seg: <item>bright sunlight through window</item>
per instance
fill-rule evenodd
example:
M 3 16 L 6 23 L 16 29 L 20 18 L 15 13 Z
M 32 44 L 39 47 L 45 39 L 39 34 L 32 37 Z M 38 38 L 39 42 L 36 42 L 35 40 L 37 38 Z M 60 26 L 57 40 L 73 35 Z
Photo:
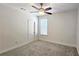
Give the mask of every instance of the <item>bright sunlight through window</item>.
M 40 19 L 40 35 L 47 35 L 47 19 Z

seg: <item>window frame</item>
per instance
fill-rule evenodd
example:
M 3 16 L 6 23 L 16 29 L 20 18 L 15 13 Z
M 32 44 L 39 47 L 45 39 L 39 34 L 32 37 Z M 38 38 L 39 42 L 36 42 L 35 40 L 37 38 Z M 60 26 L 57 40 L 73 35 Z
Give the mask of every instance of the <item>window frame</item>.
M 42 36 L 48 36 L 48 22 L 47 18 L 40 18 L 39 21 L 39 35 Z M 47 34 L 41 34 L 41 28 L 40 23 L 42 19 L 47 21 Z

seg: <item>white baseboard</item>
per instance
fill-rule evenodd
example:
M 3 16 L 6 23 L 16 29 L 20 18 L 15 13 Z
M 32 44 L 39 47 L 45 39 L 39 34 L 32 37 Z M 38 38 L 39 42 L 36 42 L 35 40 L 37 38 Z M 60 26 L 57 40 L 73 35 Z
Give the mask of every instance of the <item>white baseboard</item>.
M 20 47 L 30 43 L 36 40 L 31 40 L 25 43 L 23 43 L 19 45 L 14 46 L 5 50 L 1 51 L 0 54 L 4 53 L 8 51 L 11 51 L 12 50 Z
M 58 44 L 71 47 L 75 47 L 76 49 L 76 45 L 72 45 L 64 43 L 52 41 L 43 39 L 41 39 L 39 40 L 48 41 L 49 42 Z

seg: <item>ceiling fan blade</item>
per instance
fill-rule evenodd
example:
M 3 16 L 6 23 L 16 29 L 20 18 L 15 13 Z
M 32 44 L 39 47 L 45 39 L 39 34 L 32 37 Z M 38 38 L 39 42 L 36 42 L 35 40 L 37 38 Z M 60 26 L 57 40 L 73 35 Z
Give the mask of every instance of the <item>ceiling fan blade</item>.
M 49 7 L 44 10 L 46 11 L 51 10 L 53 8 Z
M 44 12 L 47 14 L 52 15 L 52 13 L 48 12 Z
M 31 6 L 34 8 L 38 10 L 40 9 L 35 6 Z

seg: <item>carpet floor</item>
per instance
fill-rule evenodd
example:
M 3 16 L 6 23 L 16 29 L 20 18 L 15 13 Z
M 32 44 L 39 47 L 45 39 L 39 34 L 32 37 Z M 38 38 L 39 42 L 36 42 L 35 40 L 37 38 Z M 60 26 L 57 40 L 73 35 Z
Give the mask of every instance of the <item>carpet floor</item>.
M 2 54 L 0 54 L 2 56 L 77 56 L 78 54 L 76 48 L 72 47 L 65 46 L 57 44 L 52 43 L 45 41 L 38 40 L 40 41 L 35 41 L 31 43 L 18 48 L 4 53 Z

